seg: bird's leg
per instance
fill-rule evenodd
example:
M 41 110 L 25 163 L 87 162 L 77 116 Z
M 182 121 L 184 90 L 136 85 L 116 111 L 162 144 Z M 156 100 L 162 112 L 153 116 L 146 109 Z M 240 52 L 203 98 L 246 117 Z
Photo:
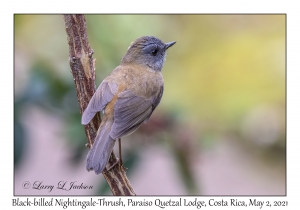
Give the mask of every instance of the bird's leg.
M 117 165 L 120 161 L 121 160 L 117 158 L 117 161 L 105 171 L 102 173 L 104 174 L 111 170 L 111 169 Z
M 122 158 L 121 145 L 121 138 L 118 138 L 119 150 L 119 158 L 117 158 L 117 161 L 111 166 L 106 170 L 103 172 L 105 174 L 106 173 L 118 164 L 120 165 L 126 172 L 127 168 L 123 166 Z
M 118 138 L 119 152 L 120 165 L 123 165 L 122 159 L 121 146 L 121 138 Z
M 118 138 L 119 150 L 119 154 L 120 166 L 122 166 L 125 171 L 129 168 L 124 167 L 122 159 L 121 144 L 121 138 Z

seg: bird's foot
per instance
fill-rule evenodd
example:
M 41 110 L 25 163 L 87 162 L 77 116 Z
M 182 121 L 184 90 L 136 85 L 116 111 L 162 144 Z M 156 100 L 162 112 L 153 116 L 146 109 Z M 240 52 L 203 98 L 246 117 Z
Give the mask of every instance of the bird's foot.
M 126 173 L 128 169 L 129 168 L 126 168 L 123 164 L 122 158 L 119 162 L 119 166 L 122 167 L 122 168 L 125 172 Z
M 105 169 L 107 170 L 103 172 L 103 174 L 107 173 L 109 171 L 118 164 L 120 164 L 120 160 L 121 159 L 117 158 L 116 162 L 111 166 L 107 169 Z

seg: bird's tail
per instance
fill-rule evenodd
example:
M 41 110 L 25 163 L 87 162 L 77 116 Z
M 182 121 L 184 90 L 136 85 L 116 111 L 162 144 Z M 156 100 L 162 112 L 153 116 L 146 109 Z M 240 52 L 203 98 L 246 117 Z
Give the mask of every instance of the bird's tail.
M 109 136 L 110 132 L 113 121 L 109 120 L 106 122 L 101 123 L 100 127 L 97 134 L 93 144 L 91 148 L 88 153 L 86 160 L 86 167 L 87 171 L 94 170 L 96 174 L 101 174 L 104 169 L 107 163 L 113 149 L 115 142 L 116 141 Z

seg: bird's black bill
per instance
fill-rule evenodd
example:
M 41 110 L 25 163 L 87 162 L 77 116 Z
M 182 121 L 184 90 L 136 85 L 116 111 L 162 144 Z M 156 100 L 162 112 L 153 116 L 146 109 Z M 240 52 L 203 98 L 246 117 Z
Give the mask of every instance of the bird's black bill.
M 177 42 L 175 41 L 171 42 L 169 42 L 164 45 L 166 45 L 165 48 L 167 49 L 172 46 Z

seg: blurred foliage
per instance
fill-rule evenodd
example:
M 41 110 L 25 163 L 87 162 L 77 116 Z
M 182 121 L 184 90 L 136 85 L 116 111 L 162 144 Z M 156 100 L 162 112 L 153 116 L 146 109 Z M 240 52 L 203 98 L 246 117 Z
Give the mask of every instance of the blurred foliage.
M 15 114 L 14 123 L 14 167 L 17 167 L 22 157 L 27 144 L 26 143 L 26 135 L 23 127 L 19 120 L 18 115 Z M 16 108 L 15 111 L 16 113 Z
M 173 155 L 184 183 L 191 195 L 201 191 L 196 187 L 191 169 L 191 159 L 204 149 L 208 149 L 220 140 L 222 136 L 235 136 L 238 143 L 242 143 L 254 151 L 261 150 L 263 154 L 271 154 L 285 161 L 285 111 L 286 107 L 285 98 L 285 15 L 86 15 L 89 40 L 96 59 L 97 85 L 119 64 L 130 43 L 138 37 L 145 35 L 154 35 L 166 42 L 177 41 L 176 45 L 170 49 L 163 71 L 165 82 L 165 91 L 160 105 L 156 111 L 163 114 L 153 116 L 149 123 L 138 130 L 138 135 L 158 137 L 153 143 L 161 142 Z M 73 81 L 68 62 L 68 48 L 62 15 L 15 15 L 15 138 L 15 165 L 20 161 L 26 147 L 26 131 L 22 125 L 22 112 L 26 111 L 27 105 L 40 107 L 51 114 L 59 116 L 65 123 L 64 134 L 71 148 L 73 148 L 71 162 L 75 164 L 82 160 L 86 139 L 83 127 L 80 123 L 80 115 Z M 139 147 L 124 155 L 125 166 L 131 168 L 137 163 Z M 107 186 L 99 186 L 99 193 L 107 192 Z

